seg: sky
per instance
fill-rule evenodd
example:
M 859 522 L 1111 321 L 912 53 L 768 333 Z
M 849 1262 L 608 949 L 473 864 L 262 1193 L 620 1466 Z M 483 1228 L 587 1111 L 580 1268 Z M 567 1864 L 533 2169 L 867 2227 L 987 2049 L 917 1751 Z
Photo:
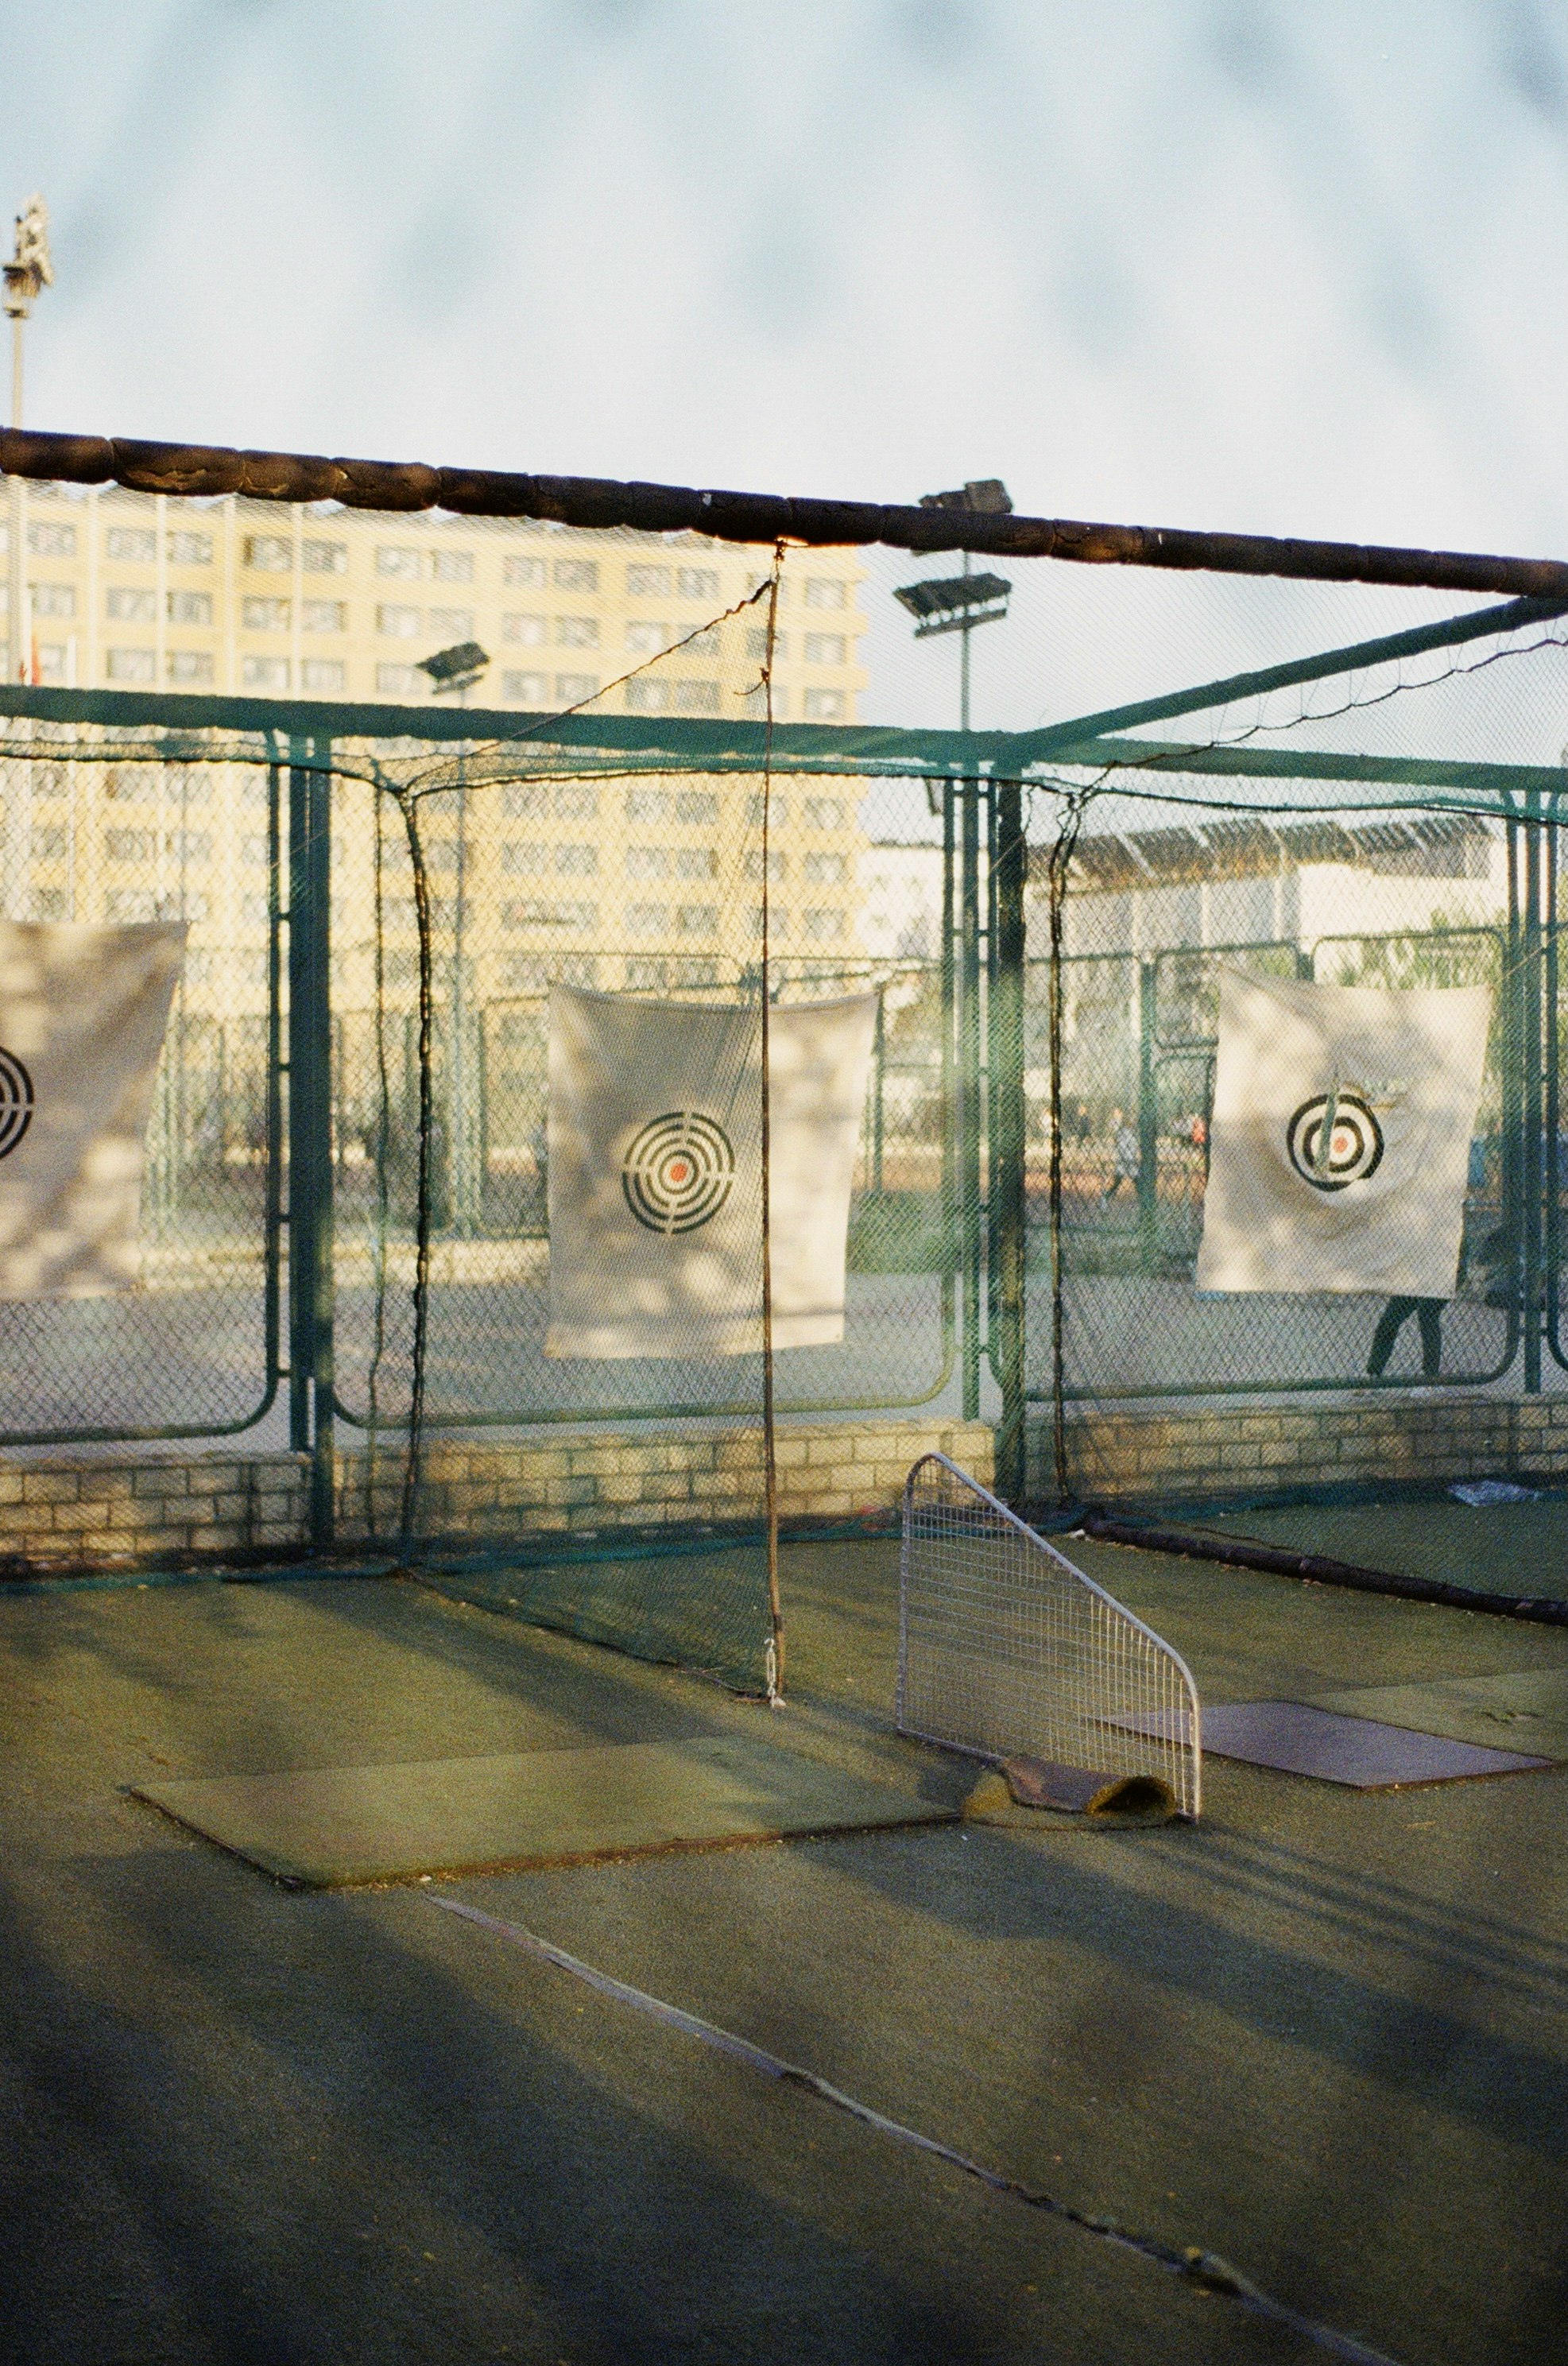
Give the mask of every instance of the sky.
M 28 423 L 96 432 L 892 501 L 994 474 L 1034 513 L 1555 554 L 1567 548 L 1568 13 L 1547 0 L 0 0 L 0 208 L 41 189 L 52 211 L 57 276 L 28 330 Z M 1036 685 L 1008 699 L 1009 721 L 1060 709 Z

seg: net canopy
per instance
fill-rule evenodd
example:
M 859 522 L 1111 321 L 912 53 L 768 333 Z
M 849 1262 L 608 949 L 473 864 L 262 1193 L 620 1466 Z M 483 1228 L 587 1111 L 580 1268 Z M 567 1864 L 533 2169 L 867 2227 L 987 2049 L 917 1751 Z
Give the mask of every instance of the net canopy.
M 1399 586 L 1073 567 L 1055 559 L 741 544 L 701 535 L 6 479 L 12 681 L 0 695 L 0 911 L 31 922 L 185 918 L 190 932 L 149 1132 L 142 1287 L 128 1296 L 1 1308 L 0 1432 L 7 1443 L 241 1437 L 316 1458 L 322 1526 L 433 1551 L 474 1543 L 429 1459 L 466 1439 L 661 1436 L 670 1455 L 661 1497 L 563 1469 L 548 1521 L 518 1517 L 512 1556 L 674 1538 L 712 1545 L 666 1617 L 644 1580 L 559 1586 L 564 1620 L 750 1680 L 771 1631 L 762 1562 L 711 1513 L 717 1457 L 758 1455 L 766 1377 L 759 1336 L 671 1324 L 660 1354 L 551 1353 L 552 996 L 736 1020 L 735 1078 L 758 1078 L 761 1013 L 871 1004 L 870 1045 L 849 1166 L 841 1330 L 776 1350 L 777 1422 L 853 1425 L 927 1413 L 993 1425 L 1000 1493 L 1014 1501 L 1092 1490 L 1092 1450 L 1069 1444 L 1069 1408 L 1269 1394 L 1403 1387 L 1430 1378 L 1428 1332 L 1412 1318 L 1376 1353 L 1388 1292 L 1200 1290 L 1222 974 L 1341 986 L 1483 988 L 1486 1046 L 1466 1171 L 1460 1279 L 1439 1317 L 1442 1380 L 1493 1392 L 1552 1388 L 1560 1359 L 1556 832 L 1562 784 L 1568 595 L 1515 600 Z M 727 1198 L 761 1290 L 761 1197 Z M 724 1161 L 699 1129 L 660 1155 Z

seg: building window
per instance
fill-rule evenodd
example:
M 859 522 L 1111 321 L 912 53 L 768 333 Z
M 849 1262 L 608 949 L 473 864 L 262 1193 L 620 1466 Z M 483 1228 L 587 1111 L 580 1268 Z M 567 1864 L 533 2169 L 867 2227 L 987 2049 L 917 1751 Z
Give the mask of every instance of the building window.
M 28 544 L 29 550 L 38 556 L 74 557 L 76 553 L 76 528 L 72 524 L 37 522 L 29 524 Z M 152 556 L 152 535 L 145 536 L 150 546 L 147 555 Z M 111 534 L 111 546 L 115 537 Z
M 242 682 L 244 687 L 270 691 L 287 690 L 289 685 L 289 661 L 285 658 L 269 656 L 247 655 L 242 659 Z
M 558 645 L 577 648 L 597 647 L 599 642 L 599 622 L 596 617 L 584 615 L 563 615 L 555 619 L 555 638 Z
M 180 566 L 207 566 L 213 562 L 213 543 L 211 535 L 203 532 L 188 530 L 175 530 L 169 533 L 167 538 L 167 553 L 170 563 Z
M 844 581 L 840 578 L 808 578 L 806 582 L 804 598 L 806 606 L 822 609 L 840 609 L 846 605 Z
M 150 589 L 145 590 L 124 586 L 111 586 L 106 592 L 106 613 L 112 620 L 148 622 L 155 620 L 156 613 L 155 593 Z
M 840 666 L 846 662 L 846 637 L 840 634 L 815 632 L 805 636 L 805 655 L 807 663 Z
M 106 654 L 106 671 L 109 681 L 119 682 L 152 682 L 155 679 L 155 652 L 150 648 L 110 648 Z
M 167 653 L 167 677 L 172 683 L 188 686 L 211 684 L 215 678 L 214 658 L 210 652 L 195 650 L 176 650 Z
M 702 680 L 678 680 L 674 685 L 676 712 L 687 714 L 716 714 L 719 710 L 719 685 L 716 681 Z
M 710 569 L 684 567 L 678 569 L 677 589 L 681 598 L 695 600 L 713 600 L 719 596 L 719 579 L 717 571 Z
M 246 537 L 243 547 L 244 564 L 256 571 L 291 572 L 293 564 L 293 546 L 291 538 L 274 535 L 254 535 Z
M 592 698 L 597 693 L 599 687 L 598 677 L 589 674 L 563 673 L 556 676 L 556 697 L 564 705 L 577 704 Z
M 669 851 L 663 847 L 645 846 L 632 846 L 626 849 L 625 866 L 626 877 L 637 879 L 663 878 L 669 874 Z
M 553 580 L 557 588 L 597 593 L 599 586 L 599 571 L 597 561 L 581 558 L 558 558 L 554 561 Z
M 844 826 L 845 806 L 841 799 L 830 797 L 809 797 L 805 801 L 804 820 L 807 828 L 835 831 Z
M 824 721 L 842 719 L 844 712 L 844 693 L 838 689 L 810 688 L 806 691 L 804 698 L 804 713 L 807 719 Z
M 413 580 L 418 580 L 421 573 L 421 551 L 417 546 L 382 546 L 377 547 L 375 563 L 378 575 Z
M 626 589 L 629 596 L 668 596 L 671 589 L 671 570 L 668 565 L 650 563 L 633 563 L 628 566 L 626 575 Z
M 787 909 L 770 904 L 768 918 L 770 935 L 774 938 L 783 938 L 790 932 L 790 915 Z M 754 938 L 760 939 L 763 932 L 762 908 L 759 906 L 752 908 L 750 920 L 750 933 Z
M 347 572 L 348 552 L 346 544 L 330 540 L 306 538 L 302 545 L 301 559 L 303 571 L 309 573 L 344 574 Z
M 502 637 L 503 640 L 525 646 L 541 647 L 547 641 L 547 620 L 542 614 L 510 613 L 503 614 L 502 621 Z
M 819 942 L 837 941 L 844 935 L 844 913 L 840 909 L 808 909 L 804 914 L 804 932 L 807 940 Z
M 432 573 L 437 581 L 468 583 L 474 581 L 475 570 L 474 556 L 470 551 L 437 548 L 432 554 Z
M 715 792 L 686 791 L 679 793 L 676 799 L 675 817 L 680 823 L 712 825 L 718 821 L 718 796 Z
M 557 848 L 555 857 L 555 868 L 558 874 L 564 876 L 592 876 L 597 874 L 597 850 L 592 844 L 567 844 Z
M 675 876 L 687 880 L 703 880 L 716 877 L 718 871 L 717 850 L 705 847 L 680 847 L 675 850 Z
M 69 829 L 63 824 L 34 825 L 30 838 L 32 858 L 38 861 L 62 861 L 68 858 L 70 848 Z
M 38 679 L 40 683 L 63 683 L 65 679 L 67 653 L 65 644 L 49 642 L 35 644 Z
M 73 585 L 38 582 L 31 586 L 32 614 L 69 618 L 74 617 L 76 611 L 75 591 Z
M 503 845 L 502 868 L 506 873 L 537 877 L 548 868 L 548 849 L 536 842 L 513 842 Z
M 156 857 L 156 835 L 151 831 L 111 828 L 104 833 L 104 851 L 106 861 L 116 863 L 130 863 L 149 862 Z
M 626 932 L 632 937 L 646 937 L 662 935 L 668 928 L 669 912 L 666 904 L 652 902 L 640 902 L 627 905 L 625 909 L 624 919 Z
M 747 656 L 753 660 L 766 660 L 768 654 L 768 633 L 766 627 L 752 627 L 747 628 L 746 638 Z M 773 653 L 775 660 L 786 660 L 789 654 L 788 636 L 783 633 L 776 633 L 773 637 Z
M 787 857 L 783 851 L 770 849 L 767 859 L 767 875 L 771 884 L 781 881 L 787 875 L 788 862 Z M 747 852 L 744 865 L 746 878 L 752 880 L 761 880 L 763 874 L 763 859 L 760 850 L 753 850 Z
M 430 634 L 444 643 L 471 639 L 475 625 L 474 613 L 471 609 L 441 607 L 430 610 L 428 622 Z
M 836 884 L 843 883 L 846 873 L 845 857 L 838 852 L 814 851 L 805 855 L 803 866 L 804 876 L 808 883 L 819 884 Z
M 627 959 L 625 964 L 625 984 L 626 988 L 636 990 L 655 990 L 662 988 L 668 984 L 668 964 L 661 959 L 634 956 Z
M 165 836 L 165 851 L 179 862 L 209 862 L 212 854 L 212 838 L 210 833 L 184 830 L 170 830 Z
M 411 638 L 419 637 L 422 629 L 422 612 L 418 607 L 384 603 L 377 606 L 377 632 L 385 637 Z
M 598 806 L 598 791 L 590 784 L 572 783 L 559 785 L 554 790 L 553 807 L 556 817 L 561 819 L 587 819 L 596 817 Z
M 682 904 L 676 907 L 675 919 L 677 933 L 710 936 L 716 932 L 718 922 L 717 907 L 705 904 Z
M 539 899 L 508 901 L 502 907 L 502 925 L 513 929 L 547 928 L 586 932 L 596 930 L 598 923 L 598 907 L 592 903 L 555 902 Z
M 291 618 L 291 603 L 287 598 L 247 596 L 242 601 L 242 624 L 247 631 L 280 631 L 288 629 Z
M 345 687 L 346 669 L 342 659 L 308 658 L 301 662 L 301 684 L 305 691 L 320 694 L 342 693 Z
M 118 888 L 107 891 L 104 901 L 105 919 L 110 922 L 133 923 L 150 921 L 159 917 L 156 898 L 152 890 L 145 888 Z
M 502 694 L 504 699 L 535 709 L 544 709 L 549 703 L 548 678 L 541 672 L 508 670 L 502 674 Z
M 789 808 L 787 796 L 776 791 L 771 794 L 769 807 L 770 827 L 782 827 L 787 824 Z M 753 794 L 748 798 L 747 823 L 749 828 L 760 828 L 763 818 L 763 802 L 761 794 Z
M 35 761 L 32 766 L 32 792 L 35 797 L 52 797 L 67 794 L 69 783 L 64 766 L 60 764 L 41 763 Z
M 670 686 L 665 681 L 639 678 L 628 681 L 625 686 L 625 702 L 627 712 L 651 714 L 661 713 L 668 709 Z
M 626 817 L 628 820 L 642 822 L 656 822 L 667 820 L 670 810 L 670 794 L 663 790 L 645 788 L 630 788 L 626 793 L 624 806 Z
M 301 625 L 304 632 L 340 634 L 347 630 L 346 603 L 340 601 L 321 599 L 307 599 L 301 603 Z
M 210 592 L 192 590 L 175 590 L 167 592 L 167 614 L 170 622 L 183 625 L 209 627 L 213 622 L 213 600 Z
M 547 580 L 547 567 L 543 558 L 523 555 L 510 555 L 503 561 L 502 575 L 505 584 L 519 587 L 542 588 Z
M 626 646 L 633 653 L 648 655 L 660 653 L 668 644 L 671 637 L 669 625 L 662 622 L 637 619 L 629 621 L 626 628 Z
M 376 686 L 378 693 L 384 695 L 399 697 L 413 694 L 419 687 L 420 678 L 417 669 L 411 665 L 381 662 L 376 666 Z
M 507 783 L 502 790 L 502 813 L 508 817 L 516 817 L 543 818 L 548 812 L 548 791 L 543 783 Z

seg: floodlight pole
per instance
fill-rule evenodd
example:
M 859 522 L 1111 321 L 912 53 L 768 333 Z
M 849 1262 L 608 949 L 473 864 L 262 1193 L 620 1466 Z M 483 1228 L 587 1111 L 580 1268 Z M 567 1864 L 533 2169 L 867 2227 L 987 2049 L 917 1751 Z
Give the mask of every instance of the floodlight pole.
M 24 325 L 40 291 L 54 280 L 48 240 L 48 212 L 41 196 L 34 195 L 16 220 L 13 258 L 4 265 L 4 309 L 10 319 L 12 332 L 12 427 L 19 432 L 23 422 Z M 27 679 L 25 535 L 26 522 L 25 490 L 19 479 L 13 483 L 9 509 L 8 679 Z

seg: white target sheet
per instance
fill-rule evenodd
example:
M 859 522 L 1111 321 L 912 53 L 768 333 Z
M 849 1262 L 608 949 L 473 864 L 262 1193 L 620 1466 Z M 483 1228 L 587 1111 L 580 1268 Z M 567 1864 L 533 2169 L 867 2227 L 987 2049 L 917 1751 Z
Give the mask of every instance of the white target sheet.
M 1216 1076 L 1197 1286 L 1212 1291 L 1375 1293 L 1444 1300 L 1455 1292 L 1470 1148 L 1479 1106 L 1492 998 L 1486 987 L 1392 990 L 1281 980 L 1222 967 Z
M 550 1315 L 545 1352 L 555 1358 L 708 1358 L 756 1352 L 761 1346 L 762 1084 L 761 1010 L 757 1007 L 661 1003 L 556 986 L 550 992 L 547 1157 Z M 869 1074 L 877 996 L 775 1009 L 770 1013 L 770 1195 L 774 1345 L 780 1348 L 832 1344 L 843 1338 L 847 1227 L 856 1151 Z
M 140 1276 L 139 1215 L 146 1127 L 172 999 L 184 957 L 186 930 L 182 923 L 113 927 L 0 920 L 0 1299 L 86 1297 L 133 1288 Z

